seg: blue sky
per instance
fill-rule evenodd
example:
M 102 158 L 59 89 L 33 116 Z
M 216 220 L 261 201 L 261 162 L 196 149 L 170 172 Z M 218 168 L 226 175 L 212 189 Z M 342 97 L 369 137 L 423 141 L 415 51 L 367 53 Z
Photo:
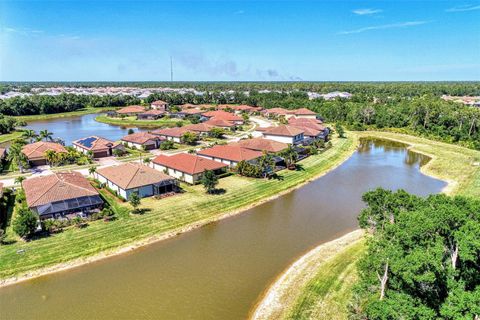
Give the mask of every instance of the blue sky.
M 209 81 L 242 80 L 281 81 L 288 80 L 332 81 L 337 80 L 480 80 L 480 1 L 272 1 L 8 1 L 0 0 L 0 81 L 90 81 L 134 81 L 144 80 L 161 81 L 170 79 L 170 56 L 173 60 L 175 80 Z

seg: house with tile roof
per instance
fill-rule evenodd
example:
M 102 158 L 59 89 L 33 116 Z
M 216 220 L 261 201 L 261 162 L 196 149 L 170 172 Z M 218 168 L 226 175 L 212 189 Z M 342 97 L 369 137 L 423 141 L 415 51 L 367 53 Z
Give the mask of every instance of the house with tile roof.
M 58 153 L 66 153 L 67 151 L 64 146 L 58 143 L 42 141 L 39 141 L 34 143 L 28 144 L 22 147 L 22 152 L 27 158 L 31 166 L 37 166 L 46 165 L 47 163 L 45 156 L 45 153 L 50 150 L 54 151 Z
M 151 108 L 155 110 L 165 111 L 168 110 L 169 104 L 167 102 L 160 100 L 156 100 L 158 101 L 153 101 L 151 104 Z
M 232 122 L 220 119 L 214 118 L 212 118 L 208 120 L 203 123 L 209 125 L 216 127 L 224 129 L 234 130 L 236 128 L 236 124 L 235 124 Z
M 21 183 L 24 190 L 28 207 L 39 215 L 40 219 L 55 218 L 70 216 L 89 214 L 103 206 L 103 201 L 99 195 L 98 191 L 91 185 L 89 181 L 78 172 L 57 172 L 53 174 L 28 178 Z
M 288 144 L 286 143 L 264 138 L 253 138 L 249 139 L 244 139 L 237 142 L 241 147 L 249 149 L 263 152 L 274 153 L 278 153 L 288 148 Z
M 153 159 L 152 162 L 154 169 L 160 170 L 177 179 L 186 182 L 190 184 L 194 184 L 200 181 L 205 171 L 209 170 L 213 171 L 217 174 L 223 173 L 228 166 L 228 164 L 223 163 L 204 158 L 199 156 L 186 153 L 180 153 L 170 156 L 160 155 Z
M 124 107 L 116 111 L 117 114 L 120 115 L 130 116 L 140 114 L 138 113 L 143 113 L 147 110 L 142 106 L 137 105 L 134 105 L 130 106 Z
M 209 134 L 212 130 L 215 127 L 211 125 L 204 123 L 199 123 L 197 124 L 193 124 L 184 126 L 183 128 L 188 131 L 193 132 L 201 136 L 205 136 Z
M 269 127 L 262 131 L 263 137 L 269 139 L 280 142 L 291 144 L 299 144 L 303 141 L 304 137 L 304 130 L 288 125 L 281 125 L 273 127 Z
M 127 144 L 127 146 L 131 148 L 142 149 L 147 150 L 158 149 L 162 141 L 166 140 L 166 138 L 147 132 L 138 132 L 126 135 L 120 140 Z
M 217 110 L 215 111 L 210 111 L 202 113 L 202 117 L 203 116 L 209 119 L 218 119 L 231 122 L 237 125 L 242 125 L 244 122 L 243 118 L 239 116 L 232 113 L 221 110 Z
M 142 113 L 137 114 L 137 119 L 140 120 L 155 120 L 160 118 L 164 116 L 167 113 L 164 111 L 155 109 L 151 109 Z
M 151 134 L 173 141 L 177 143 L 181 143 L 183 134 L 188 131 L 185 127 L 173 127 L 175 128 L 170 128 L 158 129 L 151 132 Z
M 304 119 L 316 119 L 317 114 L 314 112 L 306 108 L 299 108 L 301 109 L 296 109 L 292 112 L 295 117 L 295 118 Z
M 164 173 L 142 164 L 130 162 L 131 163 L 126 163 L 97 169 L 94 175 L 95 178 L 115 192 L 121 197 L 125 199 L 129 198 L 130 194 L 137 193 L 141 198 L 173 192 L 176 190 L 176 184 L 173 178 Z
M 72 144 L 73 148 L 85 154 L 91 151 L 94 158 L 108 157 L 113 155 L 113 150 L 119 149 L 123 152 L 125 151 L 125 147 L 121 143 L 112 141 L 101 137 L 95 136 L 91 136 L 76 140 Z
M 228 144 L 226 145 L 216 145 L 212 147 L 201 150 L 197 152 L 198 155 L 207 159 L 227 164 L 231 167 L 235 167 L 240 161 L 245 161 L 252 162 L 262 156 L 263 154 L 262 152 L 241 147 L 240 145 L 236 144 Z

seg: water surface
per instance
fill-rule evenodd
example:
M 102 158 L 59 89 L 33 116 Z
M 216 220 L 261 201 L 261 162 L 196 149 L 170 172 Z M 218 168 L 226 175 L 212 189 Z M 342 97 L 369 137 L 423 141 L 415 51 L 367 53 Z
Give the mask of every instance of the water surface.
M 438 192 L 445 186 L 444 182 L 420 174 L 419 167 L 429 160 L 425 156 L 409 152 L 400 144 L 377 141 L 364 141 L 356 153 L 343 164 L 320 179 L 275 200 L 256 207 L 238 216 L 213 224 L 166 241 L 157 243 L 126 254 L 74 269 L 46 276 L 16 285 L 0 289 L 0 318 L 5 319 L 227 319 L 245 319 L 259 296 L 280 273 L 305 252 L 322 243 L 336 238 L 357 228 L 357 216 L 363 205 L 360 199 L 364 192 L 380 186 L 392 189 L 402 188 L 422 196 Z

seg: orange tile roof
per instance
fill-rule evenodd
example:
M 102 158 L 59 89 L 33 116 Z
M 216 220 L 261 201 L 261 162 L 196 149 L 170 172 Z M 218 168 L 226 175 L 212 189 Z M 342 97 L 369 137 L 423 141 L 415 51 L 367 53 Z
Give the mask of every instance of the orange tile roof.
M 29 160 L 33 160 L 44 159 L 45 157 L 44 155 L 46 151 L 51 150 L 61 153 L 63 152 L 67 152 L 67 151 L 64 146 L 60 145 L 59 143 L 40 141 L 34 143 L 25 145 L 22 149 L 22 152 L 26 155 Z
M 53 174 L 44 176 L 40 176 L 26 179 L 21 183 L 25 192 L 27 203 L 29 207 L 34 207 L 47 204 L 54 202 L 72 199 L 81 197 L 98 195 L 97 190 L 91 185 L 89 181 L 78 172 L 58 172 Z
M 184 113 L 188 115 L 192 115 L 201 114 L 205 111 L 199 110 L 201 109 L 189 108 L 191 109 L 187 109 L 180 111 L 183 113 Z
M 164 101 L 160 100 L 158 100 L 151 103 L 153 105 L 159 106 L 168 105 L 168 103 Z
M 290 110 L 283 108 L 277 107 L 275 108 L 265 109 L 264 112 L 269 113 L 270 113 L 281 115 L 289 114 Z
M 127 163 L 123 164 L 97 169 L 97 173 L 112 182 L 116 185 L 125 190 L 158 183 L 168 180 L 172 180 L 171 177 L 159 171 L 139 163 Z
M 325 125 L 312 122 L 294 121 L 296 122 L 289 122 L 289 125 L 292 126 L 302 129 L 307 128 L 315 129 L 316 130 L 321 131 L 325 130 Z
M 320 124 L 324 123 L 322 121 L 318 119 L 308 118 L 301 118 L 291 117 L 288 119 L 288 123 L 291 124 L 302 124 L 306 123 L 313 124 Z
M 229 165 L 222 163 L 204 158 L 199 156 L 185 153 L 180 153 L 170 156 L 160 155 L 153 159 L 153 163 L 157 164 L 183 172 L 191 175 L 201 173 L 207 170 L 215 170 L 223 168 Z
M 253 106 L 245 105 L 240 105 L 236 106 L 234 106 L 230 107 L 234 110 L 239 111 L 249 111 L 255 108 L 251 107 Z
M 297 126 L 293 125 L 297 128 L 303 131 L 304 131 L 304 136 L 315 137 L 319 136 L 321 133 L 321 131 L 310 127 L 301 126 Z
M 209 124 L 203 123 L 199 123 L 197 124 L 193 124 L 185 126 L 184 129 L 189 130 L 187 131 L 202 132 L 210 132 L 213 128 L 213 126 Z
M 133 105 L 132 106 L 128 106 L 120 109 L 116 111 L 117 113 L 122 114 L 129 114 L 138 113 L 142 113 L 146 111 L 144 107 L 143 106 Z
M 155 135 L 148 132 L 138 132 L 124 136 L 121 140 L 123 141 L 140 144 L 143 144 L 149 141 L 161 140 L 161 138 Z
M 250 160 L 255 159 L 263 155 L 263 153 L 258 151 L 253 150 L 244 148 L 237 144 L 231 144 L 229 145 L 217 145 L 213 147 L 198 151 L 197 154 L 202 155 L 238 162 L 243 160 L 247 161 Z
M 150 109 L 152 110 L 149 110 L 145 112 L 144 112 L 140 114 L 149 115 L 161 115 L 165 114 L 165 112 L 161 110 L 154 109 Z
M 183 110 L 188 109 L 196 108 L 197 106 L 197 105 L 186 103 L 188 104 L 179 105 L 178 107 Z
M 118 142 L 114 142 L 101 137 L 95 136 L 92 136 L 84 138 L 71 142 L 73 144 L 83 149 L 90 150 L 94 151 L 107 150 L 112 147 L 118 146 L 119 144 Z M 87 143 L 87 145 L 80 143 L 84 140 L 89 138 L 96 139 L 89 142 L 90 144 L 90 148 Z
M 217 127 L 223 127 L 230 128 L 235 126 L 236 125 L 232 122 L 220 119 L 218 119 L 214 117 L 204 122 L 206 124 L 211 125 Z
M 274 153 L 276 153 L 288 148 L 288 144 L 281 142 L 268 139 L 260 138 L 253 138 L 251 139 L 247 139 L 238 141 L 238 143 L 241 147 L 254 150 L 260 151 L 264 151 Z
M 220 110 L 216 110 L 218 111 L 211 111 L 203 113 L 202 115 L 209 118 L 214 118 L 223 120 L 228 121 L 243 121 L 243 118 L 236 115 L 232 113 L 227 112 Z
M 151 132 L 152 134 L 164 136 L 175 137 L 181 137 L 184 133 L 188 131 L 188 130 L 183 127 L 177 127 L 173 128 L 170 128 L 158 129 Z
M 303 133 L 304 131 L 298 128 L 288 125 L 279 125 L 281 126 L 271 127 L 267 128 L 264 132 L 264 134 L 267 134 L 281 136 L 286 136 L 291 137 L 296 136 Z
M 301 109 L 297 109 L 292 112 L 296 115 L 316 115 L 316 113 L 306 108 L 299 108 Z

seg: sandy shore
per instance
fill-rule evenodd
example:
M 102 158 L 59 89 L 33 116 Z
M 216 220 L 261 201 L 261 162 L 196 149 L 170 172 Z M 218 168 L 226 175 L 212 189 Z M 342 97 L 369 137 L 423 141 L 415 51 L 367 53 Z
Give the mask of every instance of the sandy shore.
M 347 153 L 344 158 L 339 161 L 323 172 L 291 188 L 272 196 L 261 200 L 236 210 L 225 213 L 213 218 L 199 221 L 182 228 L 173 230 L 163 234 L 150 237 L 144 239 L 133 243 L 129 245 L 105 251 L 101 253 L 92 256 L 76 259 L 44 268 L 40 268 L 18 276 L 6 278 L 0 280 L 0 288 L 35 278 L 81 266 L 131 251 L 144 246 L 168 239 L 204 226 L 242 213 L 254 207 L 273 200 L 293 191 L 323 176 L 336 168 L 350 158 L 357 148 L 359 141 L 355 135 L 352 149 Z
M 301 293 L 303 289 L 307 284 L 316 274 L 316 270 L 324 263 L 335 256 L 338 253 L 350 245 L 363 238 L 363 230 L 356 230 L 341 237 L 329 242 L 320 245 L 309 252 L 296 261 L 283 272 L 264 293 L 250 317 L 253 320 L 273 320 L 285 318 L 285 314 L 288 310 L 287 306 L 292 306 Z

